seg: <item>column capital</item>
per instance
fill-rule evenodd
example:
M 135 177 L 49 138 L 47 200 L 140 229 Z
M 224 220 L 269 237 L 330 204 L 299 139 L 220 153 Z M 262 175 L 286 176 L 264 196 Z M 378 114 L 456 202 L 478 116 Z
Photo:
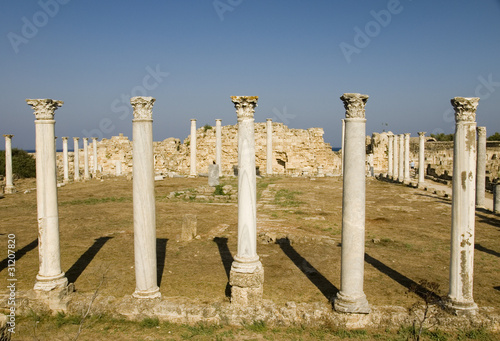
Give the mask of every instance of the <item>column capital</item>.
M 97 141 L 98 139 L 98 137 L 92 137 L 92 140 Z
M 60 138 L 64 141 L 67 141 L 69 137 L 62 137 Z
M 344 102 L 344 106 L 346 111 L 346 118 L 360 118 L 365 119 L 365 106 L 367 101 L 369 97 L 368 95 L 364 95 L 357 93 L 345 93 L 339 98 Z
M 53 120 L 55 111 L 65 103 L 57 100 L 47 99 L 26 99 L 27 104 L 33 107 L 36 120 Z
M 394 134 L 388 134 L 387 137 L 388 135 L 388 139 L 393 139 L 394 138 Z
M 196 122 L 198 120 L 196 119 L 190 119 L 191 122 Z
M 14 135 L 10 134 L 4 134 L 3 136 L 7 139 L 11 139 Z
M 266 120 L 267 122 L 271 121 L 272 123 L 272 118 L 267 118 Z
M 486 127 L 481 127 L 483 126 L 479 127 L 478 125 L 477 130 L 477 135 L 480 136 L 486 136 Z
M 404 135 L 406 140 L 407 137 L 409 140 L 411 133 L 405 133 Z
M 152 111 L 153 105 L 156 100 L 155 98 L 151 97 L 136 96 L 131 98 L 130 102 L 133 108 L 133 120 L 152 120 Z
M 257 107 L 258 96 L 231 96 L 231 99 L 234 104 L 237 114 L 238 120 L 247 118 L 248 119 L 253 118 L 256 105 Z
M 84 141 L 88 141 L 89 138 L 88 137 L 84 137 L 83 139 Z
M 426 132 L 418 132 L 419 137 L 425 137 Z
M 221 120 L 223 119 L 217 119 L 214 121 L 219 122 L 223 121 Z
M 78 141 L 79 139 L 79 137 L 73 137 L 74 142 L 75 141 Z
M 456 122 L 474 122 L 476 118 L 476 111 L 480 98 L 478 97 L 469 98 L 459 97 L 455 97 L 450 101 L 455 111 L 455 118 Z

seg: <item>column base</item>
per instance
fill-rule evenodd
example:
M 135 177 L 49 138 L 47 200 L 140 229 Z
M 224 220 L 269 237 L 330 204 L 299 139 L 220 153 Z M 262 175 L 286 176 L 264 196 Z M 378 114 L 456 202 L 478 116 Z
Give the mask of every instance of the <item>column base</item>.
M 150 299 L 161 298 L 161 294 L 159 290 L 159 287 L 154 288 L 156 289 L 148 290 L 137 290 L 131 295 L 135 298 L 140 299 Z
M 446 307 L 451 310 L 452 313 L 459 316 L 468 316 L 475 315 L 477 312 L 478 308 L 477 304 L 473 301 L 469 301 L 461 302 L 451 299 L 453 298 L 448 297 L 448 301 L 446 303 Z
M 348 313 L 367 314 L 371 312 L 371 309 L 365 295 L 360 296 L 356 297 L 346 296 L 341 291 L 337 293 L 337 297 L 334 300 L 334 309 L 339 312 Z
M 45 292 L 49 292 L 55 290 L 67 288 L 68 284 L 68 280 L 65 276 L 65 272 L 61 272 L 59 275 L 53 276 L 43 276 L 38 274 L 36 277 L 36 282 L 34 286 L 35 291 Z
M 199 176 L 195 175 L 189 175 L 188 178 L 196 178 Z
M 238 261 L 235 256 L 235 260 L 231 267 L 229 284 L 231 285 L 231 304 L 240 305 L 256 305 L 262 302 L 264 275 L 264 270 L 257 256 L 257 261 L 245 262 Z
M 5 194 L 11 194 L 16 193 L 16 189 L 15 186 L 5 186 L 4 191 Z

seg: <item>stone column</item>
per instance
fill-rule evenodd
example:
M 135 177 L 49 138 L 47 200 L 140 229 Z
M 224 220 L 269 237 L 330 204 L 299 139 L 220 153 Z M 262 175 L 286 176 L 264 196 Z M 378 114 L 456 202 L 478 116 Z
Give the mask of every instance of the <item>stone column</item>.
M 342 164 L 341 173 L 343 176 L 344 170 L 344 152 L 345 134 L 345 121 L 346 120 L 342 119 L 342 133 L 341 150 L 341 155 L 342 159 L 341 160 Z
M 393 151 L 394 155 L 393 166 L 393 180 L 396 181 L 398 180 L 399 176 L 399 137 L 398 135 L 394 135 L 394 146 Z
M 36 277 L 34 289 L 41 292 L 49 292 L 53 290 L 66 288 L 68 281 L 61 269 L 60 256 L 58 209 L 55 140 L 55 126 L 54 113 L 58 107 L 62 106 L 63 102 L 50 99 L 26 99 L 27 104 L 33 107 L 35 116 L 36 138 L 36 176 L 37 198 L 38 238 L 39 264 L 39 271 Z
M 264 270 L 257 254 L 256 243 L 256 179 L 255 156 L 254 115 L 258 100 L 258 96 L 232 96 L 231 99 L 235 106 L 238 120 L 238 240 L 237 253 L 232 264 L 230 273 L 231 297 L 231 303 L 244 305 L 257 304 L 261 301 L 263 292 Z
M 12 157 L 12 137 L 15 135 L 3 135 L 5 138 L 5 168 L 6 166 L 5 175 L 5 193 L 8 194 L 14 193 L 16 192 L 15 187 L 13 183 Z
M 365 242 L 365 156 L 366 152 L 365 143 L 365 133 L 366 129 L 365 108 L 368 96 L 354 93 L 346 93 L 341 97 L 346 111 L 345 126 L 345 161 L 343 183 L 342 235 L 341 240 L 342 245 L 341 256 L 341 286 L 334 303 L 335 310 L 347 313 L 370 313 L 370 308 L 363 290 Z
M 136 286 L 133 296 L 137 298 L 157 298 L 161 296 L 157 282 L 156 241 L 155 203 L 154 182 L 154 164 L 152 122 L 152 110 L 155 99 L 151 97 L 133 97 L 130 101 L 133 108 L 133 202 L 134 228 L 134 243 Z
M 97 152 L 97 137 L 92 137 L 93 143 L 93 174 L 96 175 L 98 170 Z
M 399 159 L 398 172 L 398 182 L 403 182 L 404 180 L 404 134 L 400 134 L 399 137 L 398 142 L 399 140 L 399 154 L 398 161 Z
M 272 119 L 268 118 L 267 120 L 266 118 L 266 174 L 268 175 L 272 175 L 273 173 L 273 166 L 272 168 L 273 162 L 273 130 Z
M 418 181 L 418 187 L 422 186 L 425 182 L 425 136 L 426 132 L 418 132 L 419 138 L 419 168 L 418 172 L 419 174 Z
M 79 144 L 79 140 L 78 136 L 73 138 L 74 142 L 74 180 L 75 182 L 80 180 L 79 167 Z
M 498 184 L 494 185 L 494 189 L 493 208 L 494 213 L 499 214 L 500 212 L 500 183 L 496 183 Z
M 69 181 L 69 171 L 68 152 L 68 137 L 62 137 L 63 145 L 63 170 L 64 174 L 63 181 L 64 183 L 68 183 Z
M 117 160 L 115 162 L 115 176 L 121 176 L 122 174 L 122 165 L 121 161 Z
M 485 186 L 486 164 L 487 160 L 486 153 L 486 127 L 477 127 L 477 167 L 476 172 L 476 207 L 481 208 L 485 208 Z
M 86 180 L 90 179 L 89 168 L 88 148 L 88 138 L 86 137 L 83 138 L 84 150 L 84 179 Z
M 393 151 L 394 135 L 390 134 L 388 136 L 388 167 L 387 178 L 392 178 L 393 174 Z
M 473 299 L 473 270 L 474 248 L 475 212 L 476 132 L 475 114 L 479 98 L 468 98 L 456 97 L 450 101 L 455 110 L 455 118 L 456 122 L 454 140 L 453 167 L 452 194 L 452 217 L 451 240 L 450 275 L 449 306 L 457 313 L 475 313 L 477 306 Z
M 216 163 L 219 167 L 218 166 L 219 177 L 222 176 L 222 169 L 221 160 L 222 148 L 221 127 L 221 119 L 216 119 Z
M 405 135 L 404 133 L 404 181 L 405 183 L 409 183 L 411 181 L 410 176 L 410 133 L 406 133 Z
M 190 177 L 195 177 L 197 176 L 196 163 L 196 144 L 197 140 L 196 123 L 196 119 L 191 119 L 191 123 L 190 152 Z

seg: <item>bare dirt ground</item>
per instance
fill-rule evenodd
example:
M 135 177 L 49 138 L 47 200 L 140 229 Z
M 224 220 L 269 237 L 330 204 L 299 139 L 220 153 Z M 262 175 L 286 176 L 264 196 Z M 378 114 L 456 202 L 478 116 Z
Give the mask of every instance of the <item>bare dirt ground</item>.
M 342 206 L 342 178 L 258 178 L 258 252 L 265 269 L 264 298 L 280 304 L 287 302 L 327 302 L 340 288 L 340 253 Z M 420 190 L 367 178 L 366 214 L 365 293 L 370 304 L 377 306 L 392 305 L 409 308 L 417 298 L 407 294 L 409 288 L 423 279 L 440 285 L 438 294 L 445 295 L 448 289 L 449 254 L 451 215 L 451 201 Z M 227 302 L 227 281 L 232 258 L 236 253 L 237 229 L 237 206 L 234 197 L 212 200 L 210 195 L 200 198 L 168 195 L 172 193 L 206 186 L 207 179 L 169 178 L 155 183 L 156 195 L 158 278 L 163 299 L 185 298 L 202 303 Z M 99 295 L 125 296 L 134 293 L 135 283 L 133 243 L 132 181 L 119 177 L 70 184 L 59 189 L 59 213 L 62 268 L 79 293 L 93 292 L 105 271 L 105 279 Z M 0 243 L 7 251 L 7 234 L 16 234 L 16 263 L 17 289 L 20 294 L 32 289 L 38 269 L 36 195 L 34 180 L 21 180 L 16 184 L 19 192 L 0 200 Z M 492 312 L 500 314 L 500 217 L 483 210 L 476 213 L 474 298 L 479 307 L 490 307 Z M 197 214 L 199 238 L 188 242 L 179 242 L 183 214 Z M 0 278 L 7 278 L 6 257 L 0 257 Z M 236 178 L 223 178 L 220 183 L 237 186 Z

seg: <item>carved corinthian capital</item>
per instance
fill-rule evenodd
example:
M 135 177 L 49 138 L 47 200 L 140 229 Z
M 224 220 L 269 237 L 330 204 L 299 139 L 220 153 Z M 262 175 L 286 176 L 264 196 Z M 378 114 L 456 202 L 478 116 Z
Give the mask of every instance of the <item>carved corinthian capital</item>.
M 419 137 L 425 137 L 426 132 L 418 132 Z
M 26 99 L 27 104 L 31 106 L 34 110 L 34 114 L 37 120 L 53 120 L 55 112 L 59 107 L 63 105 L 63 101 L 54 100 L 50 99 Z
M 365 119 L 365 106 L 369 96 L 356 93 L 345 93 L 339 98 L 344 102 L 344 106 L 346 111 L 346 118 L 360 118 Z
M 256 105 L 257 107 L 258 96 L 231 96 L 231 99 L 236 109 L 238 120 L 247 118 L 251 119 L 254 115 Z
M 476 111 L 478 104 L 480 98 L 476 97 L 472 98 L 456 97 L 451 99 L 451 103 L 454 108 L 455 112 L 455 118 L 456 122 L 464 121 L 465 122 L 475 122 Z
M 130 98 L 130 102 L 133 108 L 133 116 L 134 120 L 152 120 L 152 111 L 153 105 L 156 99 L 152 97 L 146 97 L 138 96 Z
M 477 133 L 478 137 L 481 136 L 486 136 L 486 127 L 480 126 L 482 127 L 477 127 Z

